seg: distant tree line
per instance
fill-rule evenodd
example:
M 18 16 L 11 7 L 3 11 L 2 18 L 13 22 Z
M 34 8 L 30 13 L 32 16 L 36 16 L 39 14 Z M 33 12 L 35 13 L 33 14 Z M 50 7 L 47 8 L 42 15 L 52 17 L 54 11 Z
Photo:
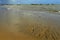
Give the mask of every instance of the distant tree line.
M 56 5 L 54 4 L 30 4 L 33 5 Z
M 32 5 L 56 5 L 54 4 L 29 4 Z M 23 5 L 21 4 L 0 4 L 1 5 Z

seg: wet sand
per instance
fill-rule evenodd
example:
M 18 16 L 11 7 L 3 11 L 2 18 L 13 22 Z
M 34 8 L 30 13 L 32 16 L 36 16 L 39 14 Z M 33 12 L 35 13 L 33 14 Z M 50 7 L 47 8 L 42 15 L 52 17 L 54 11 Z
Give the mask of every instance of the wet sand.
M 54 14 L 53 12 L 52 13 L 50 13 L 46 11 L 35 11 L 35 10 L 31 11 L 31 9 L 30 10 L 23 10 L 18 8 L 19 8 L 14 6 L 13 7 L 4 7 L 3 10 L 0 10 L 0 40 L 60 40 L 60 31 L 59 30 L 60 30 L 60 16 L 59 13 L 57 12 L 57 14 Z M 10 8 L 9 10 L 8 8 Z M 28 7 L 28 8 L 30 8 Z M 13 7 L 14 7 L 14 8 Z

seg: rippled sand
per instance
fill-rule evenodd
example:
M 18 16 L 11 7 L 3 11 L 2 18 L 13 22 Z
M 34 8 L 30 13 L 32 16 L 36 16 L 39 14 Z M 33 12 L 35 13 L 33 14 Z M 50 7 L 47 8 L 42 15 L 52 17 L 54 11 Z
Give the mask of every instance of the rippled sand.
M 8 27 L 6 26 L 5 28 L 1 28 L 4 30 L 1 30 L 0 35 L 0 40 L 60 40 L 60 30 L 59 32 L 60 28 L 60 27 L 57 27 L 56 25 L 56 27 L 52 25 L 48 24 L 49 25 L 45 25 L 35 21 L 30 21 L 32 20 L 26 21 L 22 20 L 21 24 L 14 24 L 10 27 L 9 25 Z

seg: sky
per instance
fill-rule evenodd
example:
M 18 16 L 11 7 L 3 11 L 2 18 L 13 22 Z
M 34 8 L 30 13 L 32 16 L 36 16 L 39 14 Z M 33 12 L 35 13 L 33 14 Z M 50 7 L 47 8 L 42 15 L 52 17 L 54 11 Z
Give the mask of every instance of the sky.
M 60 0 L 0 0 L 0 4 L 60 4 Z

